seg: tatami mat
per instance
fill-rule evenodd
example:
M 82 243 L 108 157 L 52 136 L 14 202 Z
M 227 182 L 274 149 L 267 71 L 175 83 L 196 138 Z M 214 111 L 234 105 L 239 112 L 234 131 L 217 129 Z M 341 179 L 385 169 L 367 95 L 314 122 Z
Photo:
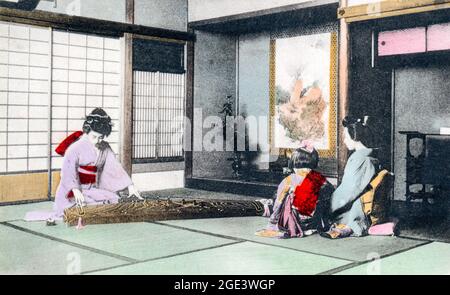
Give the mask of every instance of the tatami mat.
M 371 274 L 379 272 L 383 274 L 412 273 L 450 273 L 449 267 L 450 245 L 445 243 L 430 243 L 429 241 L 394 237 L 377 237 L 349 238 L 338 240 L 329 240 L 316 235 L 303 238 L 287 239 L 274 239 L 255 236 L 254 232 L 265 227 L 268 219 L 261 217 L 248 217 L 182 220 L 158 222 L 88 225 L 82 231 L 59 222 L 57 226 L 46 226 L 44 222 L 26 222 L 21 220 L 28 210 L 51 210 L 51 202 L 30 204 L 0 207 L 0 274 L 64 274 L 80 272 L 84 274 L 279 274 Z M 383 259 L 369 262 L 375 257 Z M 376 263 L 380 261 L 380 267 L 378 272 Z
M 17 221 L 12 224 L 28 230 L 54 237 L 59 239 L 102 250 L 119 255 L 125 256 L 137 260 L 142 260 L 160 257 L 193 250 L 211 247 L 232 242 L 232 240 L 171 228 L 165 226 L 146 223 L 135 223 L 92 225 L 88 225 L 84 229 L 80 230 L 61 224 L 49 227 L 42 222 L 31 222 Z
M 39 202 L 26 204 L 16 205 L 0 206 L 0 222 L 21 219 L 23 219 L 26 213 L 30 211 L 51 211 L 53 206 L 53 202 L 46 201 L 44 202 Z
M 170 225 L 198 231 L 202 231 L 249 240 L 262 243 L 289 248 L 351 261 L 365 261 L 369 259 L 374 252 L 381 256 L 411 248 L 424 243 L 424 241 L 394 237 L 370 236 L 355 238 L 351 237 L 345 239 L 331 240 L 321 237 L 316 234 L 308 237 L 289 239 L 282 239 L 266 238 L 255 236 L 254 232 L 265 227 L 269 218 L 259 217 L 240 217 L 238 218 L 230 218 L 183 220 L 161 222 Z
M 378 274 L 385 275 L 450 275 L 450 244 L 446 243 L 435 242 L 420 247 L 378 260 L 352 268 L 339 273 L 337 274 L 352 275 L 363 275 L 370 274 L 374 275 Z
M 120 259 L 92 252 L 88 250 L 54 241 L 27 233 L 2 225 L 0 225 L 0 274 L 35 274 L 39 275 L 50 274 L 76 274 L 85 271 L 107 267 L 121 265 L 127 262 Z
M 218 248 L 178 256 L 165 259 L 116 268 L 100 272 L 93 274 L 161 274 L 206 275 L 222 274 L 227 275 L 243 275 L 254 274 L 267 275 L 271 274 L 275 275 L 286 274 L 315 274 L 347 264 L 347 261 L 309 254 L 287 249 L 283 249 L 247 242 L 236 244 Z

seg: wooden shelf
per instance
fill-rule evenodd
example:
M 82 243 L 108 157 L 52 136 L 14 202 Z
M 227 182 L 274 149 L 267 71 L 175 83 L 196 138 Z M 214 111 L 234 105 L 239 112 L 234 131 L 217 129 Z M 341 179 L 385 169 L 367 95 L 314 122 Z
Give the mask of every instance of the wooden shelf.
M 354 22 L 404 15 L 411 14 L 441 10 L 450 8 L 450 0 L 443 0 L 439 1 L 431 0 L 411 0 L 407 1 L 396 0 L 384 1 L 373 4 L 368 4 L 345 7 L 338 8 L 338 18 L 344 18 L 348 22 Z

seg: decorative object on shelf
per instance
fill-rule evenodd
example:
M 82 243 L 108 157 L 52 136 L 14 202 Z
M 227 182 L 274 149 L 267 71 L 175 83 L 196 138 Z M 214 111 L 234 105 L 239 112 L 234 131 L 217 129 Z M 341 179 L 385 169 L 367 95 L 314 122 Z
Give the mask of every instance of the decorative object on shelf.
M 226 101 L 223 105 L 222 110 L 218 113 L 223 114 L 225 114 L 225 119 L 228 116 L 232 116 L 233 114 L 232 103 L 232 99 L 231 101 L 232 96 L 231 95 L 227 95 L 226 97 Z
M 219 113 L 219 114 L 223 114 L 224 117 L 223 122 L 223 137 L 224 141 L 226 141 L 226 137 L 227 121 L 227 117 L 232 117 L 232 115 L 234 119 L 233 112 L 233 108 L 232 97 L 231 95 L 227 95 L 226 98 L 226 102 L 223 104 L 222 109 Z
M 444 208 L 439 204 L 443 201 L 444 192 L 450 191 L 450 153 L 448 148 L 450 141 L 450 135 L 432 134 L 427 134 L 415 131 L 399 131 L 400 134 L 406 135 L 407 146 L 406 159 L 406 200 L 409 202 L 416 199 L 422 199 L 423 205 L 435 204 L 437 209 L 440 210 Z M 413 147 L 415 142 L 419 140 L 421 148 L 419 152 L 415 151 Z M 412 191 L 412 186 L 420 186 L 420 190 Z
M 232 159 L 233 163 L 232 161 L 233 176 L 236 177 L 241 177 L 242 175 L 242 152 L 238 151 L 235 151 Z
M 406 135 L 407 139 L 406 168 L 406 200 L 410 202 L 414 199 L 426 199 L 431 196 L 427 194 L 425 189 L 425 185 L 422 181 L 422 172 L 424 168 L 425 153 L 426 151 L 424 145 L 419 153 L 411 149 L 413 140 L 419 140 L 423 143 L 425 143 L 425 135 L 419 132 L 400 131 L 399 133 Z M 420 185 L 421 189 L 415 193 L 411 191 L 411 185 Z
M 228 125 L 227 122 L 227 118 L 232 118 L 234 126 L 233 127 L 233 148 L 234 154 L 232 158 L 228 158 L 227 160 L 232 161 L 233 177 L 240 177 L 244 174 L 242 173 L 243 163 L 243 154 L 246 151 L 239 151 L 237 147 L 238 147 L 238 142 L 237 144 L 238 138 L 235 117 L 233 114 L 233 104 L 231 95 L 226 95 L 226 102 L 223 104 L 222 109 L 219 113 L 224 115 L 223 124 L 223 138 L 225 142 L 227 140 L 226 133 Z M 248 139 L 246 135 L 245 140 L 246 140 L 245 145 L 245 150 L 247 146 L 247 141 Z

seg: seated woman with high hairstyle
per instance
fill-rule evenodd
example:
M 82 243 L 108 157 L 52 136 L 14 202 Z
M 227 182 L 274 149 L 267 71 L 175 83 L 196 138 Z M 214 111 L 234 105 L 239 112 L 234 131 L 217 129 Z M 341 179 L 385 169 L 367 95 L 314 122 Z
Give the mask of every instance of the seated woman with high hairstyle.
M 318 231 L 320 232 L 329 229 L 328 215 L 329 211 L 330 198 L 334 188 L 326 179 L 325 177 L 315 170 L 318 165 L 319 157 L 318 153 L 309 142 L 304 142 L 301 147 L 294 151 L 289 162 L 289 167 L 295 171 L 288 176 L 279 184 L 275 201 L 274 200 L 273 210 L 267 228 L 257 232 L 256 235 L 266 237 L 288 238 L 299 237 L 310 235 Z
M 119 199 L 118 191 L 128 189 L 129 194 L 141 198 L 140 194 L 134 187 L 131 179 L 122 167 L 108 143 L 103 138 L 109 136 L 112 130 L 112 124 L 111 119 L 104 110 L 100 108 L 96 108 L 87 116 L 81 131 L 77 131 L 68 137 L 56 148 L 56 152 L 64 157 L 61 172 L 61 179 L 56 192 L 55 202 L 53 208 L 53 212 L 28 212 L 24 220 L 30 221 L 37 220 L 57 220 L 62 219 L 65 209 L 76 205 L 81 206 L 88 205 L 117 203 Z
M 321 235 L 328 238 L 340 238 L 350 236 L 362 236 L 367 234 L 370 222 L 363 210 L 360 198 L 377 172 L 378 165 L 378 161 L 373 155 L 372 143 L 373 137 L 367 116 L 362 118 L 345 117 L 342 123 L 344 127 L 344 142 L 346 146 L 350 151 L 354 151 L 349 158 L 345 167 L 341 184 L 335 190 L 331 198 L 331 209 L 334 223 L 331 227 L 329 231 L 322 233 Z

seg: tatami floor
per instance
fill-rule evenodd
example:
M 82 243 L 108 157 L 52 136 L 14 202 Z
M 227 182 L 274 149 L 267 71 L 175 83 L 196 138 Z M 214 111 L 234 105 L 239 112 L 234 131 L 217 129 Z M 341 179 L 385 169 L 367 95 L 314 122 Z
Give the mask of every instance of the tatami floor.
M 339 240 L 328 240 L 315 235 L 306 238 L 285 240 L 257 237 L 253 233 L 267 224 L 267 218 L 252 217 L 182 220 L 158 222 L 99 225 L 89 225 L 81 230 L 60 223 L 56 226 L 46 226 L 44 222 L 25 222 L 21 219 L 28 210 L 51 209 L 51 202 L 38 203 L 0 207 L 0 274 L 167 274 L 182 275 L 197 274 L 201 275 L 222 274 L 358 274 L 450 274 L 450 244 L 406 237 L 376 237 L 350 238 Z

